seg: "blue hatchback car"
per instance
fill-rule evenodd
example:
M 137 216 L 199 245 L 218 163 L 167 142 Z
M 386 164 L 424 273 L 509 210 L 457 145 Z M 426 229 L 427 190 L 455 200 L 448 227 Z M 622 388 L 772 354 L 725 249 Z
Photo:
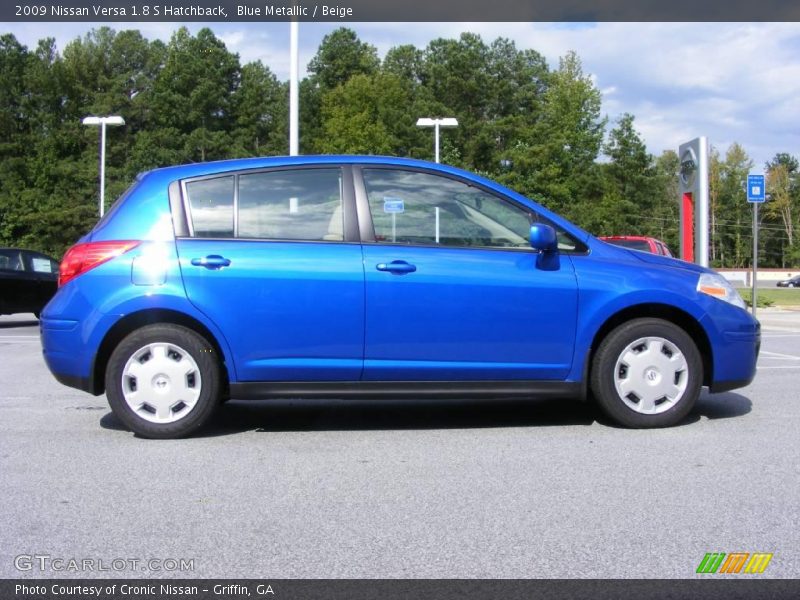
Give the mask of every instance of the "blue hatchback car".
M 58 292 L 42 312 L 41 333 L 45 361 L 58 381 L 96 395 L 106 392 L 112 410 L 128 428 L 146 438 L 186 437 L 209 421 L 223 400 L 288 397 L 371 398 L 432 397 L 533 397 L 594 398 L 614 421 L 629 427 L 660 427 L 678 424 L 690 411 L 704 385 L 715 393 L 746 385 L 754 378 L 761 331 L 736 291 L 716 272 L 686 262 L 624 249 L 604 243 L 532 201 L 492 181 L 458 169 L 422 161 L 369 156 L 306 156 L 233 160 L 165 168 L 143 173 L 94 229 L 67 252 L 61 264 Z

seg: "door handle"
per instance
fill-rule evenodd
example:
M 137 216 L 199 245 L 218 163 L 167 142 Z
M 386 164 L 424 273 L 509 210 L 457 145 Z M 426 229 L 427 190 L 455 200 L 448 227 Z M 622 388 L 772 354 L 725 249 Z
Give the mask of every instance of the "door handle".
M 405 274 L 414 272 L 417 270 L 416 266 L 401 260 L 396 260 L 389 263 L 380 263 L 376 265 L 376 270 L 390 272 L 396 274 Z
M 202 266 L 208 269 L 217 269 L 231 265 L 231 260 L 219 255 L 211 255 L 201 258 L 193 258 L 190 263 L 195 266 Z

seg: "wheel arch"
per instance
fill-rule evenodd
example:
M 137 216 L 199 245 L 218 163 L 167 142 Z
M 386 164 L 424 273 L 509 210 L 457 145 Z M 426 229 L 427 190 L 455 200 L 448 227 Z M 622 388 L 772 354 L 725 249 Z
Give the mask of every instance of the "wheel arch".
M 687 333 L 695 343 L 700 354 L 703 368 L 703 379 L 702 384 L 708 386 L 713 382 L 713 353 L 711 343 L 705 330 L 699 322 L 693 316 L 677 307 L 665 304 L 653 303 L 646 303 L 627 307 L 610 316 L 600 327 L 595 334 L 586 358 L 585 371 L 587 378 L 591 375 L 592 362 L 599 346 L 608 335 L 612 331 L 624 323 L 639 318 L 658 318 L 669 322 L 679 327 Z
M 91 380 L 92 386 L 91 394 L 100 395 L 105 391 L 105 372 L 111 355 L 114 349 L 127 335 L 144 326 L 156 324 L 172 324 L 185 327 L 201 335 L 211 343 L 221 360 L 221 371 L 225 379 L 222 383 L 223 394 L 227 393 L 230 377 L 229 370 L 232 366 L 226 363 L 226 355 L 218 339 L 203 323 L 184 313 L 167 309 L 147 309 L 129 314 L 120 319 L 105 335 L 99 347 L 93 364 Z

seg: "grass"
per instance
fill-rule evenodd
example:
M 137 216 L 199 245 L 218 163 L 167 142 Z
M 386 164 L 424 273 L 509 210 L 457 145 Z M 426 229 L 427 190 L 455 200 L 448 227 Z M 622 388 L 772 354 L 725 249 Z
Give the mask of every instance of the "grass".
M 758 307 L 775 306 L 800 306 L 800 288 L 759 288 L 757 292 Z M 751 288 L 738 288 L 739 293 L 748 305 L 751 305 Z

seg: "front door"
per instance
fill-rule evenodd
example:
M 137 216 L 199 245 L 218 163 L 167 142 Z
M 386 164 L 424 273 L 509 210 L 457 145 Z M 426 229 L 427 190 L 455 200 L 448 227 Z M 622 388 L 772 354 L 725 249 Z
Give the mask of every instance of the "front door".
M 541 269 L 537 253 L 529 246 L 530 211 L 525 207 L 455 179 L 410 170 L 365 168 L 363 174 L 364 188 L 374 226 L 374 242 L 364 244 L 366 288 L 366 328 L 364 380 L 563 380 L 571 369 L 577 318 L 577 282 L 570 257 L 561 255 L 556 265 Z

